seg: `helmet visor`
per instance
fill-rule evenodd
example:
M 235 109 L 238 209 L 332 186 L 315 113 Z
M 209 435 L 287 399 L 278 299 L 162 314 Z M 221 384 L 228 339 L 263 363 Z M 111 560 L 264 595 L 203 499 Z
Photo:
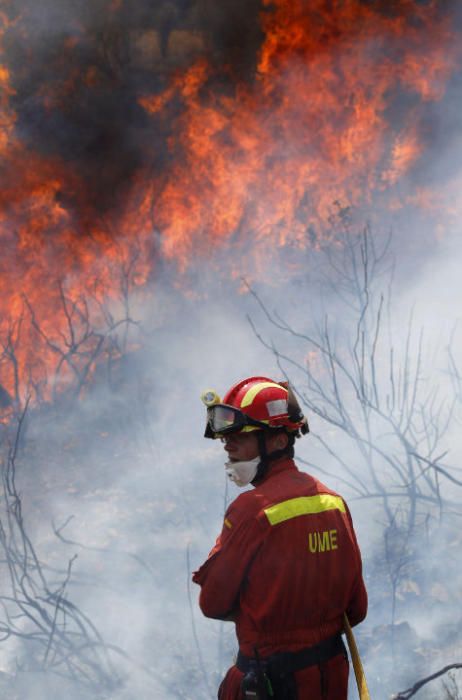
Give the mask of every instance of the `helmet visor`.
M 208 419 L 208 423 L 213 433 L 223 434 L 240 430 L 247 424 L 246 416 L 239 410 L 229 406 L 221 404 L 218 404 L 207 408 Z

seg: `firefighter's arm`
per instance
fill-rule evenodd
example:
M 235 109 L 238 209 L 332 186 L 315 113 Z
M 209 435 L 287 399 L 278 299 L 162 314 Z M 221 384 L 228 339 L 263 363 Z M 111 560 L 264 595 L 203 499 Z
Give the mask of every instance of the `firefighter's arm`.
M 354 548 L 354 565 L 356 569 L 356 576 L 354 585 L 351 594 L 349 603 L 346 611 L 351 627 L 358 624 L 367 616 L 368 602 L 368 597 L 362 573 L 362 562 L 360 550 L 357 541 L 350 512 L 347 507 L 347 517 L 349 522 L 350 530 Z
M 193 581 L 201 586 L 199 602 L 201 609 L 205 616 L 217 619 L 233 619 L 233 611 L 238 601 L 239 593 L 249 567 L 262 541 L 262 530 L 256 517 L 243 506 L 241 499 L 245 502 L 241 495 L 230 507 L 227 511 L 224 520 L 223 529 L 206 561 L 193 576 Z
M 363 574 L 359 573 L 353 590 L 352 595 L 346 612 L 351 625 L 353 626 L 361 622 L 366 617 L 368 605 L 368 600 L 367 593 L 362 575 Z

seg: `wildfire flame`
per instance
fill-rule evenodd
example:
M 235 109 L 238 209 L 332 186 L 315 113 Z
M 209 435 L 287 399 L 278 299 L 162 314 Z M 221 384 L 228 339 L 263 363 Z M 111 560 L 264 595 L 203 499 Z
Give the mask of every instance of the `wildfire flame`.
M 180 133 L 171 143 L 172 151 L 180 149 L 181 157 L 174 159 L 166 185 L 157 204 L 157 221 L 163 233 L 164 255 L 181 258 L 184 266 L 198 247 L 203 252 L 218 240 L 242 244 L 243 249 L 265 238 L 270 245 L 310 245 L 306 230 L 314 230 L 317 237 L 325 239 L 335 200 L 354 205 L 370 204 L 375 197 L 397 183 L 418 160 L 425 146 L 419 131 L 419 105 L 443 98 L 445 84 L 456 66 L 459 53 L 446 51 L 455 39 L 449 20 L 438 16 L 437 4 L 401 3 L 408 10 L 397 18 L 357 0 L 333 3 L 278 0 L 263 20 L 266 38 L 261 50 L 255 81 L 252 86 L 237 85 L 233 95 L 218 95 L 206 88 L 214 69 L 200 61 L 163 94 L 141 100 L 147 112 L 156 113 L 177 95 L 184 104 Z M 395 124 L 386 114 L 406 92 L 415 104 Z
M 460 36 L 451 16 L 435 1 L 402 0 L 398 2 L 264 0 L 260 19 L 263 35 L 254 74 L 247 80 L 234 76 L 232 66 L 218 69 L 205 54 L 177 73 L 163 90 L 140 89 L 134 99 L 151 122 L 164 130 L 168 157 L 155 169 L 147 156 L 132 177 L 123 201 L 114 202 L 113 211 L 98 212 L 86 199 L 85 177 L 62 155 L 50 155 L 22 142 L 13 105 L 15 93 L 14 79 L 0 40 L 0 154 L 2 161 L 0 204 L 0 235 L 2 246 L 0 289 L 0 384 L 0 403 L 4 408 L 21 402 L 27 392 L 42 400 L 73 382 L 80 385 L 94 370 L 98 350 L 114 351 L 113 334 L 119 324 L 130 323 L 126 303 L 130 289 L 144 287 L 153 274 L 158 258 L 174 261 L 181 275 L 197 256 L 213 258 L 213 251 L 233 250 L 242 262 L 229 265 L 228 274 L 259 273 L 268 251 L 286 247 L 301 249 L 327 242 L 332 235 L 331 219 L 336 207 L 409 206 L 429 206 L 432 199 L 421 185 L 402 197 L 398 185 L 424 157 L 429 144 L 422 117 L 426 105 L 444 99 L 446 87 L 460 62 Z M 42 103 L 50 115 L 64 101 L 72 101 L 79 70 L 74 66 L 58 89 L 43 84 Z M 101 90 L 101 70 L 90 65 L 82 77 L 87 90 Z M 65 39 L 65 56 L 77 51 L 80 37 Z M 112 18 L 120 12 L 124 3 L 110 2 L 107 9 Z M 0 14 L 0 33 L 11 31 L 11 21 Z M 125 313 L 116 318 L 113 312 L 116 301 Z M 150 143 L 142 145 L 150 154 Z

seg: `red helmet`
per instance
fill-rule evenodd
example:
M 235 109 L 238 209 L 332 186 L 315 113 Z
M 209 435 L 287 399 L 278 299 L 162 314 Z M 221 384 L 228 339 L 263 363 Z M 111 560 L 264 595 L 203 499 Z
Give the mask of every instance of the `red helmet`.
M 300 409 L 299 405 L 295 396 L 287 382 L 276 382 L 266 377 L 251 377 L 243 380 L 234 385 L 225 395 L 222 403 L 215 392 L 210 391 L 203 394 L 202 399 L 208 407 L 208 417 L 205 437 L 218 437 L 229 432 L 247 432 L 258 430 L 283 428 L 297 435 L 308 433 L 308 424 Z

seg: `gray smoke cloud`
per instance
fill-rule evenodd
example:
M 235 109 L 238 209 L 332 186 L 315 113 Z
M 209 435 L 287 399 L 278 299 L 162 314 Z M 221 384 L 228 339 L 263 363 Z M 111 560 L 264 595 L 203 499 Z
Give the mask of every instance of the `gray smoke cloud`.
M 73 553 L 78 553 L 68 591 L 69 598 L 82 607 L 107 640 L 129 653 L 132 663 L 114 656 L 128 677 L 120 691 L 112 691 L 109 697 L 187 697 L 193 678 L 198 697 L 208 697 L 231 655 L 232 634 L 216 631 L 215 625 L 202 619 L 197 610 L 197 591 L 189 582 L 191 571 L 206 555 L 221 522 L 225 489 L 223 456 L 220 443 L 203 446 L 204 410 L 198 396 L 210 384 L 222 391 L 244 371 L 275 373 L 271 357 L 262 362 L 260 346 L 242 314 L 249 301 L 236 294 L 231 301 L 216 290 L 216 300 L 170 304 L 171 317 L 141 350 L 123 360 L 118 385 L 109 388 L 103 381 L 74 407 L 66 404 L 31 415 L 18 467 L 26 523 L 33 533 L 37 549 L 50 566 L 62 568 Z M 60 680 L 26 673 L 15 680 L 14 690 L 37 699 L 64 691 Z M 83 545 L 62 543 L 53 535 L 51 524 L 59 530 L 71 515 L 72 519 L 61 532 L 63 538 Z M 8 650 L 9 664 L 25 652 L 15 643 Z M 84 689 L 70 685 L 64 692 L 78 696 Z M 222 634 L 221 651 L 217 655 L 216 644 Z M 197 633 L 201 649 L 197 648 L 194 637 Z M 145 309 L 146 323 L 151 310 Z M 204 679 L 201 662 L 208 676 Z
M 131 658 L 113 657 L 124 682 L 108 694 L 88 690 L 47 673 L 31 671 L 24 645 L 8 640 L 2 643 L 3 670 L 11 675 L 18 658 L 25 666 L 10 683 L 10 692 L 36 700 L 65 693 L 70 697 L 130 699 L 136 697 L 211 698 L 236 649 L 232 624 L 203 619 L 197 605 L 198 590 L 189 582 L 191 571 L 204 559 L 220 529 L 225 503 L 238 494 L 237 488 L 225 484 L 221 444 L 203 440 L 204 410 L 198 398 L 203 389 L 213 388 L 222 393 L 243 375 L 264 374 L 280 379 L 284 369 L 302 395 L 311 396 L 302 372 L 264 348 L 246 317 L 247 313 L 263 339 L 270 339 L 280 353 L 302 364 L 308 349 L 306 342 L 271 325 L 254 297 L 228 285 L 225 293 L 219 282 L 212 283 L 204 269 L 210 297 L 201 301 L 172 296 L 164 282 L 159 282 L 156 299 L 165 301 L 161 325 L 153 306 L 143 308 L 145 329 L 158 325 L 144 337 L 143 347 L 124 358 L 112 383 L 101 377 L 80 402 L 32 411 L 17 466 L 26 524 L 41 557 L 51 568 L 62 570 L 70 555 L 77 554 L 67 596 L 84 610 L 106 641 L 124 650 Z M 458 639 L 455 623 L 459 616 L 456 600 L 460 586 L 457 521 L 460 487 L 441 478 L 442 512 L 433 504 L 427 521 L 422 515 L 397 583 L 394 622 L 392 626 L 392 560 L 387 562 L 384 549 L 385 515 L 381 499 L 363 499 L 347 482 L 370 484 L 370 476 L 356 444 L 310 412 L 312 436 L 296 442 L 300 465 L 343 494 L 351 507 L 361 547 L 370 599 L 370 615 L 357 632 L 373 696 L 383 698 L 415 682 L 416 677 L 456 659 L 451 658 L 451 637 Z M 460 285 L 455 253 L 460 254 L 460 244 L 454 239 L 413 285 L 395 282 L 391 332 L 397 357 L 405 348 L 411 306 L 417 335 L 424 328 L 425 350 L 419 383 L 438 387 L 449 404 L 455 394 L 447 363 L 447 347 L 459 310 L 454 302 Z M 259 298 L 298 331 L 312 334 L 327 311 L 339 353 L 345 349 L 352 323 L 339 294 L 338 281 L 320 252 L 304 282 L 257 287 Z M 451 450 L 441 463 L 458 465 L 460 405 L 438 450 Z M 386 452 L 392 456 L 399 446 L 379 427 L 376 434 Z M 396 490 L 396 473 L 380 475 L 391 492 Z M 330 270 L 330 290 L 322 296 L 318 282 Z M 379 384 L 387 385 L 384 355 L 378 364 Z M 454 358 L 460 356 L 460 333 L 451 341 Z M 339 452 L 353 471 L 353 478 L 332 454 Z M 69 543 L 56 540 L 51 525 L 60 528 L 73 516 L 60 533 Z M 408 362 L 416 367 L 415 335 Z M 436 643 L 441 648 L 437 658 L 431 651 Z M 319 381 L 329 381 L 319 366 Z M 443 288 L 437 280 L 445 279 L 449 285 Z M 345 393 L 346 403 L 355 399 Z

